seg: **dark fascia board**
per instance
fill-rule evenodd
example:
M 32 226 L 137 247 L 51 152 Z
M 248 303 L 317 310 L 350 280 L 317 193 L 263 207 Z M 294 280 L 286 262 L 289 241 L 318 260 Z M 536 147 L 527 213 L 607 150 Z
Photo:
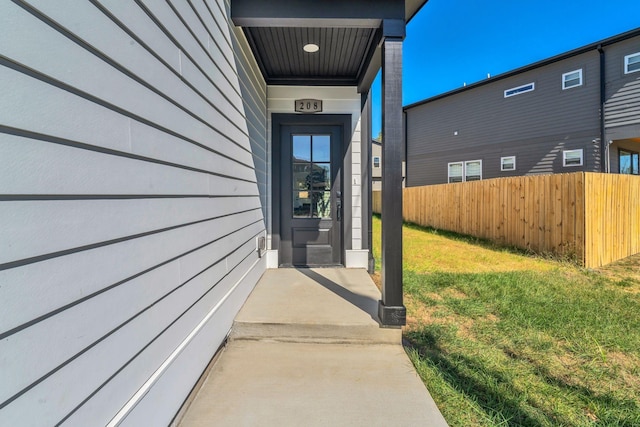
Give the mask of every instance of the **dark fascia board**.
M 307 86 L 355 86 L 356 82 L 353 78 L 343 77 L 320 77 L 306 76 L 304 77 L 270 77 L 265 80 L 268 85 L 284 85 Z
M 382 32 L 376 36 L 376 44 L 372 48 L 369 55 L 364 64 L 368 64 L 367 68 L 363 70 L 359 73 L 360 77 L 358 83 L 358 92 L 363 93 L 369 90 L 377 74 L 381 67 L 382 61 L 382 53 L 379 44 L 382 38 Z M 429 0 L 405 0 L 405 22 L 408 23 L 422 8 Z M 403 27 L 403 36 L 405 31 Z
M 382 55 L 381 51 L 380 42 L 382 38 L 382 31 L 378 30 L 373 38 L 366 57 L 361 65 L 358 75 L 359 76 L 357 84 L 359 93 L 364 93 L 369 90 L 381 66 L 381 59 Z
M 378 28 L 382 19 L 405 19 L 405 0 L 326 0 L 320 1 L 298 0 L 231 0 L 231 17 L 235 25 L 249 27 L 323 27 L 329 26 Z
M 429 0 L 405 0 L 405 21 L 408 23 L 422 8 Z
M 325 18 L 287 18 L 280 17 L 276 18 L 244 18 L 234 19 L 234 24 L 238 26 L 247 27 L 274 27 L 321 28 L 331 28 L 335 27 L 350 28 L 376 28 L 380 26 L 382 21 L 381 19 L 349 19 Z
M 381 67 L 382 61 L 382 51 L 381 47 L 376 44 L 373 48 L 370 57 L 363 63 L 367 66 L 360 75 L 359 81 L 357 83 L 357 88 L 359 93 L 364 93 L 368 91 L 371 87 L 376 76 Z
M 258 51 L 258 50 L 254 39 L 250 31 L 246 28 L 242 28 L 243 31 L 253 53 Z M 254 54 L 254 55 L 262 76 L 267 76 L 266 68 L 264 64 L 260 55 Z M 265 83 L 270 84 L 269 81 Z
M 360 68 L 358 75 L 359 76 L 357 85 L 359 93 L 363 93 L 369 90 L 382 64 L 382 53 L 381 44 L 384 39 L 388 37 L 404 39 L 406 34 L 406 23 L 402 20 L 383 20 L 382 25 L 373 37 L 373 42 L 370 46 L 366 57 Z
M 607 39 L 584 46 L 576 49 L 514 70 L 456 89 L 408 105 L 403 107 L 404 111 L 444 98 L 460 93 L 501 80 L 526 72 L 566 59 L 598 49 L 633 37 L 640 36 L 640 28 L 635 29 Z

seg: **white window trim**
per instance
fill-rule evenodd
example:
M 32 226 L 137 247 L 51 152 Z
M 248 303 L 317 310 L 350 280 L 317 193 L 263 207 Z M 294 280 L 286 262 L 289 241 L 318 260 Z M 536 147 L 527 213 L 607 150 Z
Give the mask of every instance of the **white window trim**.
M 583 166 L 584 162 L 584 150 L 582 149 L 575 149 L 571 150 L 563 150 L 563 167 L 576 167 Z M 571 153 L 573 152 L 579 152 L 580 154 L 580 163 L 578 164 L 567 164 L 567 153 Z
M 583 71 L 582 69 L 578 69 L 563 74 L 562 77 L 562 89 L 565 90 L 573 88 L 582 86 L 583 84 Z M 567 80 L 566 82 L 566 77 L 572 74 L 576 73 L 577 71 L 579 74 L 579 83 L 571 86 L 566 86 Z
M 467 182 L 467 164 L 470 163 L 478 162 L 480 165 L 480 176 L 479 180 L 482 180 L 482 160 L 480 159 L 476 159 L 478 160 L 474 160 L 466 161 L 464 162 L 463 179 L 464 182 Z
M 465 178 L 464 162 L 460 161 L 456 162 L 449 162 L 447 165 L 447 183 L 451 183 L 451 177 L 450 173 L 451 169 L 451 165 L 459 164 L 461 167 L 462 171 L 461 178 L 461 182 L 464 182 Z
M 380 157 L 381 156 L 373 156 L 373 167 L 379 168 L 381 166 Z M 376 164 L 376 158 L 377 160 L 378 166 L 374 165 Z
M 516 156 L 504 156 L 506 157 L 501 157 L 500 162 L 501 171 L 515 171 L 516 169 Z M 505 169 L 504 166 L 504 161 L 508 159 L 512 159 L 513 167 L 512 169 Z
M 504 91 L 504 96 L 505 98 L 514 96 L 533 91 L 535 90 L 535 82 L 531 82 L 517 87 L 510 88 Z M 530 86 L 530 88 L 525 90 L 519 91 L 517 90 L 528 87 Z M 516 93 L 512 93 L 508 93 L 513 91 Z
M 447 183 L 451 183 L 451 177 L 450 173 L 451 169 L 451 165 L 460 165 L 462 170 L 461 181 L 458 182 L 467 182 L 467 164 L 477 162 L 480 164 L 480 176 L 479 180 L 482 180 L 483 173 L 482 168 L 482 162 L 481 158 L 476 160 L 463 161 L 449 162 L 447 165 Z
M 629 71 L 630 59 L 634 57 L 640 56 L 640 52 L 639 52 L 628 55 L 627 54 L 624 58 L 624 74 L 628 74 L 636 72 L 640 72 L 640 68 L 633 70 Z

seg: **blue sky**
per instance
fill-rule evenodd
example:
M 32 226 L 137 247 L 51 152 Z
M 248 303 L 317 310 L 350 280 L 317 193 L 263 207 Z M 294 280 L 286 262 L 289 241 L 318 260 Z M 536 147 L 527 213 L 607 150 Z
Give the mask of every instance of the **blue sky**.
M 404 63 L 403 82 L 403 106 L 434 96 L 487 78 L 487 74 L 494 76 L 636 28 L 640 27 L 640 0 L 485 0 L 430 0 L 408 25 L 403 50 Z M 380 98 L 381 94 L 379 74 L 373 86 L 373 137 L 377 136 L 381 128 Z

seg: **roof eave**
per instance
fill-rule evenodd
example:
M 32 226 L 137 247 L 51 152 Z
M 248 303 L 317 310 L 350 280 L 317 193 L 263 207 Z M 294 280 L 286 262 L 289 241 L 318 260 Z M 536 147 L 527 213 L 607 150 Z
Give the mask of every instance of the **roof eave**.
M 570 51 L 506 72 L 481 81 L 434 96 L 408 105 L 403 107 L 403 111 L 425 104 L 460 93 L 523 73 L 538 68 L 575 56 L 596 50 L 600 47 L 604 47 L 633 37 L 640 36 L 640 28 L 629 31 Z

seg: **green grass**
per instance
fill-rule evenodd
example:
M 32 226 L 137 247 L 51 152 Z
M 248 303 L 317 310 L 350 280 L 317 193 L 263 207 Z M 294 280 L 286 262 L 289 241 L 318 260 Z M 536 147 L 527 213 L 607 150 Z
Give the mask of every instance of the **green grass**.
M 408 324 L 404 332 L 407 352 L 449 424 L 455 426 L 640 426 L 640 286 L 636 279 L 583 270 L 570 263 L 538 258 L 463 236 L 429 230 L 412 225 L 404 227 L 404 285 Z M 374 217 L 374 252 L 379 266 L 380 218 Z

